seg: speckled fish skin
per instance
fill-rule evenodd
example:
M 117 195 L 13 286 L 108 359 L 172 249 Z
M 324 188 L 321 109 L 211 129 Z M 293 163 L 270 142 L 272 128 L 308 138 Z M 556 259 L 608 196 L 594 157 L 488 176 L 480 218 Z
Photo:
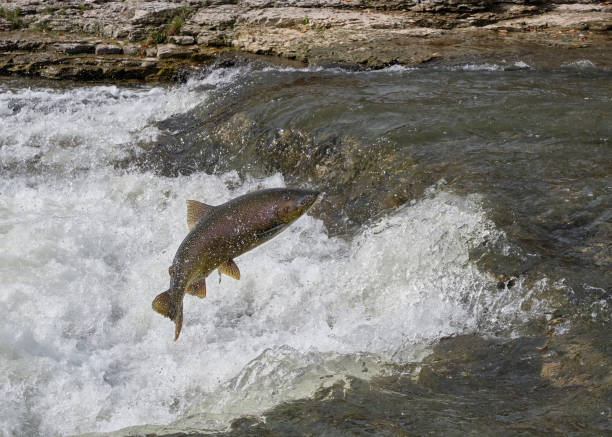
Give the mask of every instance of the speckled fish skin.
M 175 340 L 178 339 L 182 326 L 183 300 L 185 293 L 190 293 L 205 297 L 205 278 L 213 271 L 223 264 L 256 247 L 276 236 L 307 211 L 315 202 L 319 193 L 315 191 L 289 188 L 277 188 L 257 191 L 243 195 L 218 206 L 211 207 L 201 204 L 205 209 L 195 225 L 183 241 L 177 251 L 170 269 L 171 280 L 169 289 L 157 296 L 153 302 L 153 308 L 175 322 Z M 202 295 L 192 289 L 196 287 L 203 288 Z

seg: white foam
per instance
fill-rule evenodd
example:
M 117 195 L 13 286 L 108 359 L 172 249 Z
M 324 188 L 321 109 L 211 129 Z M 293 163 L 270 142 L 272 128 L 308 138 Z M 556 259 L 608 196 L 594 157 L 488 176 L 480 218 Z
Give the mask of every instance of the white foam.
M 514 68 L 519 69 L 530 69 L 531 67 L 530 65 L 523 61 L 516 61 L 513 65 Z
M 234 172 L 220 176 L 200 174 L 175 178 L 115 170 L 106 163 L 158 135 L 154 122 L 193 108 L 205 100 L 211 88 L 236 83 L 245 69 L 217 69 L 178 88 L 85 87 L 68 90 L 22 89 L 0 93 L 1 135 L 0 159 L 4 165 L 23 162 L 38 154 L 41 161 L 71 171 L 26 175 L 20 173 L 0 179 L 0 284 L 0 313 L 0 434 L 41 436 L 117 429 L 128 425 L 175 422 L 177 426 L 193 424 L 220 429 L 233 417 L 262 411 L 278 402 L 310 394 L 327 375 L 372 375 L 381 372 L 386 361 L 418 359 L 436 338 L 456 333 L 493 331 L 529 317 L 519 306 L 529 293 L 520 282 L 508 292 L 497 293 L 494 282 L 469 260 L 470 248 L 504 237 L 487 218 L 476 196 L 465 198 L 438 191 L 371 224 L 352 239 L 330 238 L 322 222 L 305 216 L 277 238 L 237 259 L 242 280 L 209 278 L 207 299 L 186 296 L 183 332 L 178 342 L 173 342 L 173 324 L 150 309 L 153 297 L 168 286 L 167 268 L 186 233 L 185 199 L 197 199 L 216 204 L 253 189 L 285 184 L 279 175 L 265 179 L 241 181 Z
M 126 157 L 129 152 L 139 152 L 139 146 L 155 140 L 160 132 L 154 123 L 165 119 L 174 114 L 185 112 L 204 101 L 212 87 L 226 86 L 244 72 L 244 68 L 215 69 L 198 79 L 191 79 L 187 84 L 170 88 L 146 87 L 131 88 L 111 86 L 76 87 L 70 90 L 37 88 L 23 88 L 16 90 L 0 90 L 0 164 L 7 165 L 37 158 L 43 164 L 72 168 L 88 168 Z
M 111 430 L 140 423 L 164 423 L 177 419 L 186 411 L 198 422 L 221 426 L 236 415 L 257 412 L 277 401 L 307 394 L 320 382 L 321 372 L 353 373 L 356 354 L 365 353 L 385 359 L 407 359 L 422 349 L 418 346 L 444 335 L 473 330 L 526 315 L 517 310 L 521 298 L 518 287 L 503 303 L 494 291 L 494 284 L 468 260 L 469 249 L 485 240 L 500 237 L 481 209 L 477 198 L 464 199 L 444 192 L 436 193 L 374 224 L 350 241 L 328 237 L 322 222 L 306 216 L 270 243 L 238 258 L 243 280 L 209 278 L 207 299 L 185 298 L 185 320 L 180 341 L 173 342 L 173 324 L 151 310 L 151 299 L 168 285 L 167 267 L 186 232 L 184 199 L 195 198 L 217 204 L 250 189 L 283 185 L 280 176 L 240 184 L 234 173 L 220 177 L 200 174 L 175 179 L 100 169 L 66 179 L 18 178 L 0 183 L 0 230 L 3 240 L 0 269 L 3 292 L 0 302 L 2 343 L 0 416 L 4 435 L 42 435 Z M 197 407 L 203 398 L 215 404 L 215 409 Z M 227 186 L 241 185 L 232 192 Z
M 315 65 L 311 65 L 303 67 L 275 66 L 267 66 L 261 69 L 262 72 L 285 73 L 318 73 L 360 75 L 369 74 L 367 75 L 385 73 L 401 73 L 414 71 L 418 68 L 395 64 L 383 68 L 375 69 L 351 69 L 344 67 L 334 67 Z
M 471 64 L 466 64 L 450 69 L 454 70 L 473 71 L 503 71 L 503 66 L 496 64 L 487 63 L 475 64 L 469 63 Z
M 596 68 L 596 65 L 591 61 L 587 59 L 582 59 L 569 63 L 563 64 L 562 67 L 576 69 L 581 69 L 585 70 L 594 69 Z

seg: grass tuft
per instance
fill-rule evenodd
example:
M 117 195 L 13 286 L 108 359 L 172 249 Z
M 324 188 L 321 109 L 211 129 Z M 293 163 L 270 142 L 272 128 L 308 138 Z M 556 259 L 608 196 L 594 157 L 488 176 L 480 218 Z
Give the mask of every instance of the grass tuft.
M 0 7 L 0 16 L 8 21 L 11 25 L 11 29 L 18 29 L 26 27 L 24 21 L 20 18 L 21 10 L 20 8 L 16 8 L 12 10 L 5 9 Z

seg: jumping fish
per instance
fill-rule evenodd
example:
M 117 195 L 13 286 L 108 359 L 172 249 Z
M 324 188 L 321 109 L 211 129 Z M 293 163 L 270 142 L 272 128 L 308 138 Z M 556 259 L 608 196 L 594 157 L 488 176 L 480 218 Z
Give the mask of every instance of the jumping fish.
M 154 310 L 175 322 L 175 341 L 179 336 L 182 328 L 183 312 L 183 298 L 186 292 L 203 299 L 206 295 L 206 277 L 215 270 L 236 279 L 240 279 L 240 272 L 234 260 L 238 256 L 262 244 L 277 235 L 303 214 L 313 205 L 319 193 L 315 191 L 285 188 L 277 188 L 252 192 L 236 198 L 218 206 L 212 206 L 193 200 L 187 200 L 187 223 L 190 231 L 179 247 L 169 269 L 170 279 L 170 288 L 156 296 L 152 304 Z

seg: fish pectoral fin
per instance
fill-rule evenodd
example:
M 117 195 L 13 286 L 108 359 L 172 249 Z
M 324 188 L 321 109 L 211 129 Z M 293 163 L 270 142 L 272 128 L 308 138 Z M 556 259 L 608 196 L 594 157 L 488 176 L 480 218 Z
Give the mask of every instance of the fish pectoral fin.
M 172 265 L 168 267 L 168 272 L 171 277 L 173 273 L 173 268 Z
M 224 274 L 238 280 L 240 279 L 240 272 L 238 267 L 232 259 L 228 259 L 227 261 L 218 266 L 218 270 L 220 274 Z
M 204 203 L 193 200 L 187 200 L 187 223 L 190 231 L 193 229 L 203 215 L 209 210 L 214 207 Z
M 203 277 L 191 282 L 186 288 L 186 292 L 197 297 L 202 298 L 206 297 L 206 279 L 207 278 Z

